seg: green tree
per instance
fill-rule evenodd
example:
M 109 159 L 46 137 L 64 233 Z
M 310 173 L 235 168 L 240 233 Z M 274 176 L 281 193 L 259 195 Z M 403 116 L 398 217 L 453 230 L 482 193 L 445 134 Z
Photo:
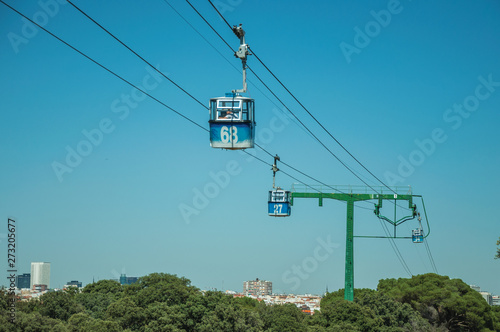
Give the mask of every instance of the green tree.
M 197 288 L 191 285 L 191 281 L 183 277 L 181 279 L 175 275 L 160 273 L 153 273 L 149 275 L 139 278 L 138 281 L 130 285 L 125 288 L 125 294 L 129 296 L 140 306 L 145 308 L 150 304 L 156 302 L 164 302 L 170 305 L 185 303 L 190 296 L 200 292 Z
M 69 331 L 80 332 L 115 332 L 124 331 L 117 322 L 107 320 L 95 319 L 85 313 L 77 313 L 70 317 L 68 321 Z
M 145 313 L 145 320 L 148 324 L 145 327 L 145 331 L 193 331 L 195 324 L 194 320 L 189 319 L 185 307 L 180 305 L 169 306 L 165 303 L 156 302 L 149 305 Z
M 125 329 L 138 330 L 144 323 L 145 314 L 144 309 L 136 305 L 134 301 L 130 297 L 126 296 L 114 302 L 109 306 L 106 312 L 106 319 L 117 322 L 121 327 Z
M 123 291 L 123 287 L 119 282 L 112 280 L 100 280 L 100 281 L 92 283 L 87 285 L 83 288 L 82 293 L 91 293 L 91 294 L 95 293 L 108 294 L 121 295 Z
M 324 317 L 323 322 L 329 330 L 340 331 L 380 331 L 384 321 L 379 317 L 368 307 L 355 302 L 352 302 L 341 299 L 342 300 L 326 301 L 321 301 L 321 313 L 314 314 Z
M 61 291 L 56 291 L 54 292 L 48 292 L 44 294 L 40 297 L 39 312 L 44 316 L 65 321 L 66 321 L 74 314 L 80 312 L 84 310 L 82 306 L 77 303 L 73 294 Z
M 86 285 L 81 292 L 75 295 L 76 302 L 82 305 L 87 313 L 93 318 L 98 319 L 105 319 L 106 311 L 110 304 L 120 299 L 123 295 L 123 286 L 116 281 L 110 280 L 99 280 L 101 281 Z
M 478 292 L 472 289 L 462 281 L 458 279 L 451 279 L 448 277 L 430 273 L 424 275 L 414 276 L 410 279 L 399 278 L 398 280 L 392 279 L 381 280 L 378 285 L 378 290 L 382 293 L 400 302 L 409 304 L 431 323 L 453 331 L 490 331 L 499 329 L 498 320 L 491 308 Z
M 96 319 L 105 319 L 106 311 L 110 304 L 116 301 L 121 298 L 121 294 L 105 293 L 96 292 L 90 293 L 83 293 L 83 292 L 76 295 L 75 298 L 76 302 L 83 306 L 86 312 L 92 317 Z
M 495 259 L 500 259 L 500 247 L 498 247 L 497 247 L 497 252 L 495 256 Z M 497 246 L 498 246 L 500 245 L 500 237 L 498 241 L 497 239 L 497 244 L 496 242 Z
M 0 308 L 1 312 L 2 312 L 8 308 L 9 298 L 8 292 L 4 289 L 0 289 Z
M 67 331 L 64 323 L 57 319 L 52 318 L 44 316 L 37 312 L 27 314 L 23 312 L 16 312 L 16 322 L 13 324 L 8 323 L 15 328 L 6 331 L 35 331 L 39 332 L 60 331 Z
M 28 301 L 18 301 L 16 304 L 16 309 L 18 312 L 31 313 L 38 312 L 40 308 L 40 303 L 39 299 L 32 299 Z
M 377 317 L 382 319 L 382 324 L 386 331 L 433 331 L 433 328 L 430 323 L 421 316 L 419 312 L 415 311 L 409 304 L 398 302 L 385 295 L 373 290 L 367 290 L 355 298 L 355 302 L 365 307 L 369 307 Z
M 156 302 L 152 303 L 147 307 L 145 320 L 149 323 L 145 326 L 145 331 L 262 331 L 262 321 L 258 313 L 255 305 L 257 301 L 249 299 L 241 301 L 223 293 L 209 291 L 205 293 L 197 292 L 193 294 L 183 303 L 173 305 L 169 305 L 165 302 Z
M 398 302 L 391 298 L 371 289 L 354 289 L 354 302 L 344 301 L 344 288 L 338 291 L 329 293 L 321 300 L 321 311 L 308 319 L 309 331 L 384 331 L 388 332 L 411 331 L 433 331 L 433 327 L 416 311 L 409 305 Z
M 259 313 L 263 323 L 263 327 L 265 331 L 273 332 L 284 331 L 307 331 L 307 326 L 305 319 L 306 315 L 293 304 L 286 304 L 282 305 L 263 306 L 259 307 Z

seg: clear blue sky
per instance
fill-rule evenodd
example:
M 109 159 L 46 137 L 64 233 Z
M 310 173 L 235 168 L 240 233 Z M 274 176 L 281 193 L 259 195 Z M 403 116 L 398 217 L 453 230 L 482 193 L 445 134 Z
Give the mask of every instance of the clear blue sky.
M 143 95 L 41 30 L 33 30 L 16 14 L 0 3 L 0 101 L 0 212 L 1 268 L 6 271 L 6 218 L 15 217 L 18 223 L 18 273 L 29 272 L 31 261 L 51 261 L 51 287 L 61 287 L 66 281 L 118 278 L 121 272 L 133 277 L 161 271 L 187 277 L 198 287 L 241 291 L 243 281 L 258 278 L 272 281 L 276 292 L 317 293 L 344 288 L 345 204 L 329 200 L 320 208 L 315 200 L 297 199 L 290 218 L 267 217 L 267 191 L 273 186 L 270 167 L 239 152 L 211 149 L 207 133 Z M 498 1 L 442 1 L 433 4 L 416 1 L 275 1 L 221 0 L 217 3 L 230 24 L 243 23 L 249 45 L 312 113 L 361 162 L 385 183 L 412 187 L 414 193 L 424 197 L 431 228 L 428 242 L 439 273 L 463 280 L 500 296 L 500 262 L 493 259 L 500 230 L 497 193 L 500 186 L 500 120 L 500 5 Z M 131 1 L 74 1 L 82 9 L 206 105 L 209 99 L 241 87 L 240 62 L 185 1 L 171 0 L 173 6 L 225 57 L 221 56 L 163 1 L 157 0 L 147 4 Z M 147 66 L 68 4 L 45 0 L 38 2 L 6 1 L 60 37 L 194 121 L 208 129 L 208 111 L 163 78 L 152 75 Z M 364 185 L 279 108 L 269 92 L 249 73 L 249 95 L 256 100 L 257 142 L 289 164 L 329 185 Z M 355 239 L 355 287 L 375 288 L 379 279 L 408 277 L 387 239 Z M 379 184 L 319 128 L 251 55 L 248 63 L 298 117 L 344 162 L 349 165 L 370 185 Z M 397 239 L 398 248 L 414 275 L 433 271 L 424 246 Z M 382 229 L 369 204 L 357 204 L 355 211 L 355 235 L 383 235 Z M 239 42 L 206 1 L 196 1 L 196 7 L 236 51 Z M 318 184 L 283 165 L 279 168 L 308 184 Z M 296 181 L 278 172 L 277 183 L 287 189 Z M 416 222 L 412 220 L 399 227 L 400 235 L 409 235 Z M 255 154 L 271 165 L 273 159 L 258 149 Z M 383 212 L 391 216 L 393 205 L 385 202 Z M 206 191 L 211 196 L 203 200 L 198 193 Z M 81 160 L 68 151 L 81 151 Z M 57 174 L 53 165 L 65 165 Z M 181 214 L 189 206 L 190 216 Z

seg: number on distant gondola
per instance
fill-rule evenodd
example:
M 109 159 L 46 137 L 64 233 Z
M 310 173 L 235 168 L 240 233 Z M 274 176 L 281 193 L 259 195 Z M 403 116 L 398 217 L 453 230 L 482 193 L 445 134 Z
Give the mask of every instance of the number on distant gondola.
M 236 143 L 238 142 L 237 129 L 238 128 L 234 126 L 230 126 L 229 128 L 226 126 L 222 126 L 221 129 L 221 141 L 224 143 L 230 143 L 228 142 Z

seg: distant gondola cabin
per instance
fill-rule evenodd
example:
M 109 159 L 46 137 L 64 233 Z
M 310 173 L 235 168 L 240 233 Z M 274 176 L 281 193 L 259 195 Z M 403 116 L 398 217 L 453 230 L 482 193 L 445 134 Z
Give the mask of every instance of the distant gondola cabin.
M 213 148 L 229 149 L 233 150 L 250 148 L 254 148 L 255 118 L 254 99 L 241 96 L 236 93 L 229 93 L 224 97 L 214 98 L 210 99 L 210 118 L 209 122 L 210 128 L 210 143 Z
M 423 241 L 423 230 L 419 228 L 420 229 L 416 229 L 412 230 L 412 239 L 413 243 L 422 243 Z
M 269 216 L 281 217 L 290 216 L 291 212 L 290 195 L 290 191 L 280 190 L 282 189 L 276 189 L 278 190 L 269 191 L 268 208 L 268 212 Z

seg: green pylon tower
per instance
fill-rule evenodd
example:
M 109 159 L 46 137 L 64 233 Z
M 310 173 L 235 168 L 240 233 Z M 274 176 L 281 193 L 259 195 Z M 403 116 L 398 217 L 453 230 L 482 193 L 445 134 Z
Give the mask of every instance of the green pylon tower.
M 390 200 L 394 201 L 403 200 L 408 201 L 409 206 L 414 212 L 414 206 L 412 202 L 413 195 L 409 194 L 400 195 L 393 192 L 389 194 L 374 194 L 364 193 L 360 194 L 352 193 L 343 193 L 303 192 L 291 191 L 291 204 L 293 206 L 294 198 L 314 198 L 319 200 L 319 206 L 323 206 L 323 199 L 333 199 L 347 202 L 346 247 L 345 272 L 345 300 L 353 301 L 354 297 L 354 259 L 353 255 L 354 223 L 354 203 L 359 201 L 378 200 L 380 205 L 375 205 L 375 213 L 378 217 L 387 221 L 394 225 L 394 227 L 403 222 L 414 217 L 414 213 L 411 217 L 405 217 L 397 221 L 392 222 L 387 218 L 379 215 L 379 211 L 383 200 Z M 395 233 L 394 238 L 397 238 Z

